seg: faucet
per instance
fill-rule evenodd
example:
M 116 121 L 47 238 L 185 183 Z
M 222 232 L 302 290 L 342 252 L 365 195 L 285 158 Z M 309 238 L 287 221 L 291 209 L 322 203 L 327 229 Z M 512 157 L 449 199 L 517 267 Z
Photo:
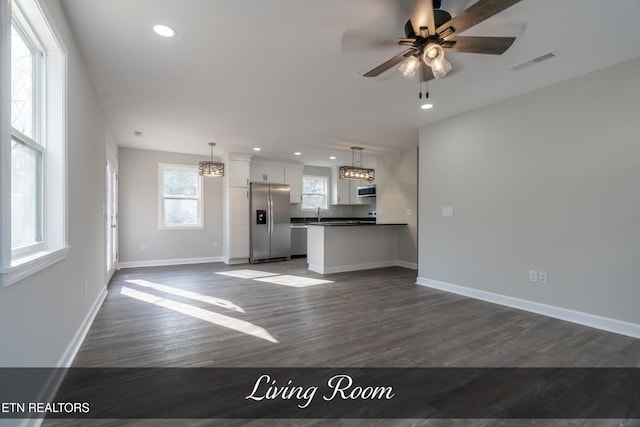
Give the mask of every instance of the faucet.
M 317 221 L 320 222 L 322 218 L 322 216 L 320 207 L 316 207 Z

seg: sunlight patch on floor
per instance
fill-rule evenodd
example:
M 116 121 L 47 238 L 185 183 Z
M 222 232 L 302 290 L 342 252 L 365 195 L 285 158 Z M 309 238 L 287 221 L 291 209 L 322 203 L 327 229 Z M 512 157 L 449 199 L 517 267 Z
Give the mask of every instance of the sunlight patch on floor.
M 246 321 L 240 320 L 227 316 L 216 313 L 188 304 L 175 301 L 126 287 L 122 287 L 120 293 L 125 296 L 149 303 L 187 315 L 217 325 L 224 327 L 249 335 L 274 343 L 279 342 L 263 328 Z
M 299 276 L 289 275 L 280 275 L 275 277 L 259 278 L 255 280 L 259 281 L 293 287 L 297 287 L 299 288 L 331 283 L 335 283 L 332 281 Z
M 223 275 L 232 277 L 248 279 L 253 279 L 272 276 L 277 276 L 277 273 L 272 273 L 256 270 L 249 270 L 245 269 L 243 270 L 236 270 L 224 272 L 216 272 L 215 274 Z
M 126 280 L 126 282 L 140 286 L 183 297 L 207 303 L 238 312 L 245 313 L 243 309 L 232 302 L 231 301 L 218 298 L 193 292 L 148 281 L 139 279 L 135 279 L 133 280 Z

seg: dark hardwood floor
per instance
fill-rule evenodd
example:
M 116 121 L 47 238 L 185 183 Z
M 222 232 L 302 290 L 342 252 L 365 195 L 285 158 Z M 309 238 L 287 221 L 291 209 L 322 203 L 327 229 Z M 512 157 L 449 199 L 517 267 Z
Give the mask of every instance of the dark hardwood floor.
M 306 270 L 306 258 L 283 262 L 249 265 L 204 264 L 200 265 L 126 269 L 118 271 L 110 283 L 108 295 L 74 361 L 74 367 L 640 367 L 640 340 L 635 339 L 415 285 L 417 271 L 396 267 L 323 276 Z M 371 420 L 361 422 L 367 425 L 505 425 L 638 425 L 634 421 L 540 420 Z M 353 425 L 357 421 L 323 420 L 287 421 L 231 420 L 224 425 Z M 81 425 L 220 425 L 221 421 L 193 420 L 189 422 L 153 421 L 93 420 Z M 71 421 L 47 420 L 44 425 L 70 425 Z

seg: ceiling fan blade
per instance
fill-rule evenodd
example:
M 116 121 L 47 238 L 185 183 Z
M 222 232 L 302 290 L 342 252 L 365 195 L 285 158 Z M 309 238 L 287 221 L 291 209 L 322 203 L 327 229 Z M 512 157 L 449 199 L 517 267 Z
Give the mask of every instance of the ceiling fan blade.
M 451 40 L 456 44 L 448 50 L 452 50 L 450 51 L 469 53 L 489 54 L 500 55 L 504 53 L 512 44 L 516 38 L 514 37 L 491 37 L 469 36 L 458 36 Z
M 414 9 L 410 19 L 415 33 L 417 35 L 422 35 L 421 28 L 426 27 L 428 31 L 428 35 L 435 35 L 435 25 L 433 7 L 433 0 L 416 0 Z
M 400 41 L 396 38 L 392 38 L 371 32 L 356 30 L 347 30 L 342 34 L 341 45 L 343 51 L 348 51 L 362 49 L 384 48 L 388 47 L 397 46 Z
M 417 51 L 414 49 L 408 49 L 381 64 L 376 67 L 363 75 L 365 77 L 375 77 L 379 75 L 405 60 L 407 58 L 415 53 Z
M 456 16 L 441 26 L 436 30 L 445 40 L 449 40 L 457 34 L 459 34 L 521 1 L 522 0 L 480 0 L 468 8 L 460 15 Z M 450 32 L 447 31 L 451 26 L 454 31 Z

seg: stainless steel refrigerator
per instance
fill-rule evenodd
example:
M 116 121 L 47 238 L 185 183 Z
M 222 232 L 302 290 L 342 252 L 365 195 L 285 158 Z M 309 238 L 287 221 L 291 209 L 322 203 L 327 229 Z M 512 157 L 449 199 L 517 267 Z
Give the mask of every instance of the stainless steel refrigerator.
M 250 262 L 254 263 L 282 259 L 291 260 L 290 219 L 290 185 L 250 183 L 250 215 L 251 219 L 250 234 Z

